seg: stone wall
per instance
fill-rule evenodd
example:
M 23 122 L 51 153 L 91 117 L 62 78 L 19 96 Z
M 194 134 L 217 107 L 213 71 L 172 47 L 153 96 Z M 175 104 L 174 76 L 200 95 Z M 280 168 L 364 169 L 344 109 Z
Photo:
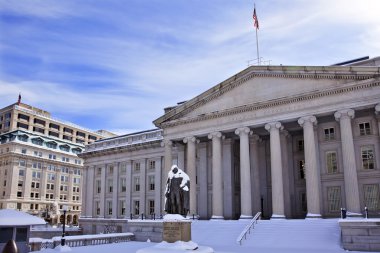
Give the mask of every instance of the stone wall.
M 138 241 L 147 241 L 148 239 L 153 242 L 161 242 L 163 239 L 163 221 L 161 220 L 129 220 L 127 226 L 127 232 L 132 232 L 135 236 L 135 240 Z
M 128 232 L 127 230 L 127 226 L 128 220 L 126 219 L 113 219 L 91 218 L 80 218 L 79 220 L 80 226 L 82 229 L 84 235 L 91 234 L 98 234 L 119 233 L 123 233 Z
M 340 220 L 339 224 L 341 228 L 342 241 L 342 245 L 345 250 L 358 251 L 380 251 L 380 219 L 362 219 L 358 220 Z

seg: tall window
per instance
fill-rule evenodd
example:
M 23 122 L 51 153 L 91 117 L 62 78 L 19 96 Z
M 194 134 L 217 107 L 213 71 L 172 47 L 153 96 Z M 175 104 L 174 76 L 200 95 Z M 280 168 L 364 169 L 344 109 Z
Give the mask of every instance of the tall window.
M 126 178 L 120 178 L 120 191 L 122 192 L 126 192 Z
M 327 187 L 327 191 L 328 207 L 329 212 L 336 212 L 340 211 L 341 205 L 341 188 L 338 186 L 335 186 L 331 187 Z
M 120 167 L 121 165 L 120 171 L 121 173 L 125 173 L 126 171 L 126 163 L 124 162 L 125 163 L 121 163 L 121 164 Z
M 337 156 L 335 151 L 328 151 L 330 152 L 326 152 L 327 171 L 328 174 L 333 174 L 338 173 L 337 162 Z
M 99 201 L 95 201 L 95 207 L 96 215 L 100 215 L 100 202 Z
M 113 171 L 114 167 L 112 165 L 108 167 L 108 174 L 111 175 L 113 174 Z
M 149 163 L 149 169 L 152 169 L 150 170 L 155 169 L 156 163 L 156 161 L 152 160 L 150 160 Z
M 135 189 L 136 192 L 140 191 L 140 178 L 139 177 L 135 177 L 134 179 Z
M 155 189 L 155 177 L 153 176 L 149 176 L 149 190 L 154 191 Z
M 107 201 L 108 213 L 108 215 L 112 215 L 112 201 Z
M 335 129 L 333 128 L 328 128 L 324 129 L 324 139 L 327 140 L 334 140 L 335 138 Z
M 112 179 L 108 179 L 108 192 L 111 193 L 113 192 L 113 180 Z
M 156 211 L 154 210 L 155 208 L 155 201 L 153 200 L 149 200 L 149 213 L 152 214 Z
M 298 167 L 299 171 L 299 178 L 301 179 L 305 179 L 305 162 L 304 160 L 300 160 L 298 163 L 299 169 Z
M 374 169 L 374 153 L 373 146 L 364 146 L 362 147 L 361 148 L 362 168 L 366 170 Z
M 96 191 L 98 194 L 101 193 L 101 180 L 96 180 Z
M 380 203 L 379 185 L 377 184 L 369 184 L 367 185 L 363 185 L 364 195 L 364 201 L 369 210 L 374 211 L 380 210 L 378 209 L 380 208 L 379 201 Z
M 135 172 L 139 172 L 140 170 L 140 164 L 141 163 L 138 162 L 134 163 L 134 170 Z
M 298 151 L 304 151 L 304 140 L 298 140 L 297 143 L 297 147 Z
M 119 204 L 120 208 L 120 215 L 125 215 L 126 209 L 126 201 L 124 200 L 120 200 Z
M 370 123 L 368 122 L 363 122 L 365 123 L 360 123 L 359 126 L 360 135 L 362 136 L 366 135 L 370 135 L 371 134 L 371 130 Z
M 135 215 L 139 215 L 140 213 L 140 201 L 139 200 L 135 200 L 134 203 L 134 213 Z

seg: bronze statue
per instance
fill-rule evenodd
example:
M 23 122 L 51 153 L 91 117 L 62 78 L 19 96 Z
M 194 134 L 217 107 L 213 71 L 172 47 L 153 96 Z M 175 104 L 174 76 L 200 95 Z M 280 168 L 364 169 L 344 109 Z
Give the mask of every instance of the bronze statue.
M 190 181 L 189 176 L 176 165 L 173 165 L 171 169 L 168 174 L 167 185 L 166 183 L 165 200 L 165 211 L 169 214 L 180 214 L 184 216 L 188 215 L 189 209 L 189 199 Z

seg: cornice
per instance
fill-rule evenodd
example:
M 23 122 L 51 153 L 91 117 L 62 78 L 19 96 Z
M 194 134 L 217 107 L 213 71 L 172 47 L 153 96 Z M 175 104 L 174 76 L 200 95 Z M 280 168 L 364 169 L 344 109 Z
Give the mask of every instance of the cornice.
M 161 144 L 162 140 L 155 140 L 155 141 L 140 143 L 129 145 L 113 147 L 86 152 L 84 152 L 78 155 L 79 157 L 85 159 L 83 158 L 98 157 L 96 156 L 115 154 L 124 152 L 133 151 L 151 148 L 161 147 Z
M 157 127 L 166 128 L 166 121 L 177 119 L 197 108 L 218 97 L 232 89 L 254 78 L 270 77 L 279 78 L 315 79 L 330 79 L 353 80 L 357 81 L 380 77 L 380 67 L 351 67 L 323 66 L 319 67 L 315 66 L 251 66 L 208 90 L 194 98 L 175 108 L 153 122 Z
M 254 103 L 246 105 L 240 106 L 225 110 L 213 112 L 196 116 L 191 118 L 179 119 L 180 117 L 185 115 L 190 109 L 189 108 L 180 113 L 171 121 L 165 122 L 161 124 L 161 127 L 164 128 L 170 127 L 196 122 L 222 117 L 228 116 L 241 113 L 279 106 L 289 104 L 311 100 L 316 98 L 327 97 L 346 93 L 351 92 L 356 90 L 367 89 L 380 86 L 380 81 L 376 80 L 370 80 L 370 82 L 360 83 L 356 85 L 349 86 L 336 88 L 320 91 L 315 91 L 298 95 L 267 101 Z M 206 103 L 215 97 L 210 97 L 193 107 L 191 109 L 192 110 Z M 219 96 L 222 94 L 216 94 L 214 96 Z M 233 89 L 232 85 L 228 90 Z

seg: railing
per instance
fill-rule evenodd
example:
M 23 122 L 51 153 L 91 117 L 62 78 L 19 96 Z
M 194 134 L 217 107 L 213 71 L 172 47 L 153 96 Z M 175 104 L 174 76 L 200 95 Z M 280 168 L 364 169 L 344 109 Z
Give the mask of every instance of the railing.
M 130 241 L 134 239 L 134 233 L 113 233 L 111 234 L 98 234 L 94 235 L 76 236 L 65 236 L 65 245 L 71 247 L 75 247 L 93 245 L 107 244 L 114 243 L 126 242 Z M 61 244 L 61 237 L 55 237 L 50 240 L 43 239 L 37 238 L 31 238 L 29 244 L 31 251 L 38 251 L 42 249 L 53 248 Z
M 243 238 L 246 239 L 248 232 L 250 235 L 251 228 L 254 229 L 254 225 L 257 224 L 257 220 L 260 219 L 261 219 L 261 212 L 258 212 L 253 218 L 250 222 L 244 229 L 238 237 L 236 241 L 237 241 L 237 243 L 241 245 L 242 243 Z

